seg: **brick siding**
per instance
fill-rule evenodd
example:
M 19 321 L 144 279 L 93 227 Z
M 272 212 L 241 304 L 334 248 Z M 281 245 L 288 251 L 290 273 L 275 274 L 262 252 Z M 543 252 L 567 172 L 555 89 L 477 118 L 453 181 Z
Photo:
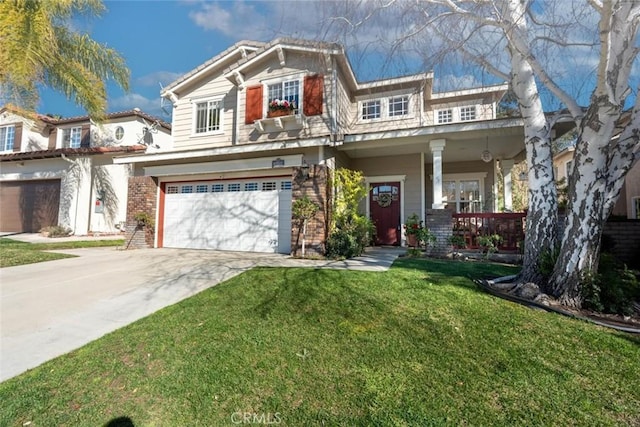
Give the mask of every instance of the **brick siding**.
M 327 167 L 323 165 L 313 165 L 309 167 L 309 175 L 307 179 L 303 176 L 301 168 L 294 168 L 292 176 L 292 198 L 293 202 L 300 198 L 306 196 L 320 207 L 314 218 L 308 222 L 305 243 L 306 255 L 316 255 L 321 256 L 325 254 L 325 246 L 328 233 L 330 206 L 330 192 L 329 171 Z M 301 226 L 296 219 L 293 219 L 292 224 L 291 246 L 292 250 L 292 255 L 299 255 L 301 250 L 302 240 Z
M 154 247 L 155 226 L 139 226 L 134 217 L 137 213 L 146 212 L 151 218 L 155 219 L 157 208 L 156 204 L 157 184 L 153 177 L 143 176 L 129 177 L 128 186 L 128 191 L 125 247 L 128 249 L 134 249 Z
M 452 212 L 447 209 L 426 209 L 426 219 L 425 224 L 432 234 L 436 236 L 436 242 L 429 250 L 429 255 L 436 257 L 446 257 L 452 250 L 452 246 L 450 240 L 452 233 Z

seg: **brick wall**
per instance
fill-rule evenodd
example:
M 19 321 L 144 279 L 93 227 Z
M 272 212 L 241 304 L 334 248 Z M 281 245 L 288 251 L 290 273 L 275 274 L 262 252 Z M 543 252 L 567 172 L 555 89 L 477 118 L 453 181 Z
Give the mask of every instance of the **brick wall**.
M 309 167 L 309 175 L 306 179 L 303 175 L 301 168 L 294 168 L 292 179 L 292 196 L 293 202 L 302 197 L 306 196 L 317 204 L 320 208 L 318 212 L 314 218 L 308 222 L 306 232 L 305 247 L 307 256 L 312 255 L 325 255 L 325 245 L 328 233 L 330 205 L 330 194 L 329 171 L 327 167 L 323 165 L 313 165 Z M 293 219 L 292 224 L 292 242 L 291 246 L 292 250 L 292 255 L 300 255 L 302 240 L 301 226 L 297 220 Z
M 452 234 L 452 212 L 447 209 L 426 209 L 426 219 L 425 224 L 432 234 L 436 236 L 436 242 L 430 250 L 430 255 L 437 257 L 445 257 L 451 252 L 452 248 L 450 241 Z
M 128 185 L 127 215 L 126 224 L 126 236 L 125 245 L 126 249 L 146 248 L 154 246 L 155 227 L 147 225 L 143 226 L 139 226 L 135 216 L 137 213 L 144 212 L 155 220 L 157 208 L 156 204 L 157 184 L 154 178 L 145 176 L 135 176 L 129 178 Z
M 614 221 L 608 221 L 605 225 L 603 232 L 603 242 L 602 249 L 610 252 L 626 263 L 629 268 L 640 269 L 640 220 L 616 220 Z

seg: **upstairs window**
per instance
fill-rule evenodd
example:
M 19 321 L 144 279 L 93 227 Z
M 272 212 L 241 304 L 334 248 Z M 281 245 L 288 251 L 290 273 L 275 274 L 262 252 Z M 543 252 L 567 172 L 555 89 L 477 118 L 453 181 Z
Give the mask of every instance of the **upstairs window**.
M 0 127 L 0 151 L 12 151 L 14 147 L 15 135 L 15 125 Z
M 381 100 L 372 100 L 370 101 L 362 101 L 362 112 L 361 116 L 362 120 L 366 120 L 377 119 L 381 117 Z
M 454 120 L 453 119 L 452 109 L 447 109 L 443 110 L 438 110 L 437 113 L 437 123 L 440 124 L 446 123 L 450 123 Z
M 216 100 L 208 100 L 194 103 L 194 134 L 202 134 L 218 132 L 222 132 L 222 113 L 223 111 L 221 98 Z
M 401 96 L 399 97 L 390 97 L 388 104 L 388 117 L 404 116 L 409 114 L 409 100 L 408 96 Z
M 460 120 L 463 121 L 467 121 L 476 120 L 476 106 L 470 106 L 466 107 L 461 107 L 460 110 Z
M 300 103 L 300 81 L 296 79 L 297 80 L 288 80 L 273 84 L 268 84 L 268 92 L 267 105 L 271 104 L 274 101 L 286 101 L 294 106 L 294 111 L 298 110 Z
M 80 148 L 82 140 L 82 127 L 75 127 L 63 129 L 62 136 L 62 148 Z

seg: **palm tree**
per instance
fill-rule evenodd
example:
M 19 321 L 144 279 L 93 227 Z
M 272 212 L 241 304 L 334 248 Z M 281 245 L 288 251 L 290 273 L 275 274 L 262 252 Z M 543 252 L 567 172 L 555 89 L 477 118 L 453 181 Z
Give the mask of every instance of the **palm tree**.
M 123 58 L 114 50 L 93 40 L 87 35 L 76 32 L 71 25 L 72 18 L 80 13 L 98 16 L 105 10 L 101 0 L 0 0 L 0 102 L 4 104 L 10 103 L 33 110 L 39 98 L 37 89 L 44 85 L 60 92 L 86 110 L 92 118 L 99 120 L 104 116 L 106 108 L 106 80 L 113 80 L 126 91 L 129 87 L 129 71 Z

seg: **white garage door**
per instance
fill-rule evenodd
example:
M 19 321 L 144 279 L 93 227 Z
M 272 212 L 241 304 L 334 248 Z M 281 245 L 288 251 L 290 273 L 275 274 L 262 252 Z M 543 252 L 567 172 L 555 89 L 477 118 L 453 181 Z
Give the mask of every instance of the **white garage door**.
M 291 243 L 291 181 L 282 179 L 248 179 L 235 181 L 208 181 L 167 183 L 165 189 L 163 240 L 163 247 L 244 251 L 290 253 Z

